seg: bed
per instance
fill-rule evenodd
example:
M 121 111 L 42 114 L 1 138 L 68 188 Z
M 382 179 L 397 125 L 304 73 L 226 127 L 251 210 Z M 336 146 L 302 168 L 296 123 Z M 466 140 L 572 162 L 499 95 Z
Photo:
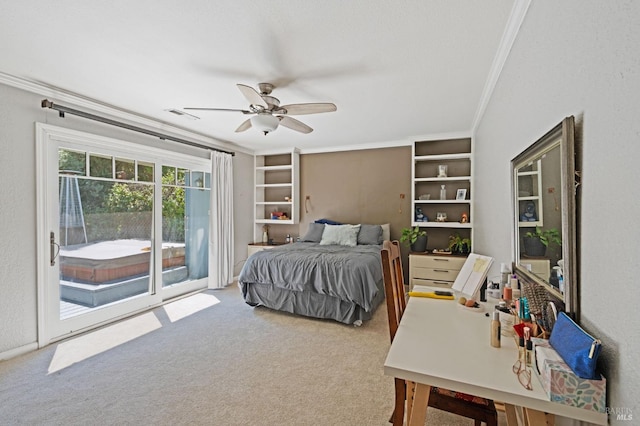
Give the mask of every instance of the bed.
M 263 306 L 276 310 L 317 318 L 330 319 L 347 324 L 360 325 L 371 317 L 384 298 L 380 253 L 384 233 L 380 225 L 328 225 L 316 226 L 311 223 L 309 231 L 302 241 L 257 252 L 250 256 L 241 271 L 238 281 L 245 302 L 251 306 Z M 353 238 L 354 231 L 356 240 L 332 239 L 330 234 L 335 233 L 339 227 L 349 227 Z

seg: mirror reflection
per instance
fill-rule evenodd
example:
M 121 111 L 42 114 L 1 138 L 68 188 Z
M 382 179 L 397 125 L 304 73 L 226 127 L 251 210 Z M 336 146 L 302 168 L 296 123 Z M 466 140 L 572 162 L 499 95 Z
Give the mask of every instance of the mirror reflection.
M 562 302 L 563 310 L 578 320 L 579 315 L 579 307 L 576 235 L 576 201 L 574 126 L 574 117 L 567 117 L 560 123 L 526 149 L 512 160 L 512 177 L 514 234 L 514 271 L 522 282 L 540 285 L 554 301 Z
M 518 211 L 519 264 L 527 269 L 560 291 L 564 294 L 562 247 L 562 240 L 561 233 L 562 227 L 560 155 L 560 140 L 552 141 L 548 151 L 516 168 L 516 196 Z

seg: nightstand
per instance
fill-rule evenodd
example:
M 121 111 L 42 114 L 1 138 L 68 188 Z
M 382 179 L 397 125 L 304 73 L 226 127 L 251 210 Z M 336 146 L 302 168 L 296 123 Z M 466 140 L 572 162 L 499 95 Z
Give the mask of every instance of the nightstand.
M 451 288 L 456 278 L 467 258 L 466 256 L 443 255 L 426 253 L 409 253 L 409 289 L 412 290 L 414 285 L 421 285 Z
M 267 249 L 270 249 L 278 246 L 284 244 L 282 243 L 274 243 L 270 244 L 266 243 L 251 243 L 253 244 L 248 244 L 248 257 L 252 255 L 253 253 Z

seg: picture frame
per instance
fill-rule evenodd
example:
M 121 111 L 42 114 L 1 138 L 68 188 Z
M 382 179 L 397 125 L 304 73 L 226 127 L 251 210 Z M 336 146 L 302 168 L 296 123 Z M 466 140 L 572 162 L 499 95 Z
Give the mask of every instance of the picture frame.
M 466 189 L 457 189 L 456 196 L 456 200 L 465 200 L 467 191 Z

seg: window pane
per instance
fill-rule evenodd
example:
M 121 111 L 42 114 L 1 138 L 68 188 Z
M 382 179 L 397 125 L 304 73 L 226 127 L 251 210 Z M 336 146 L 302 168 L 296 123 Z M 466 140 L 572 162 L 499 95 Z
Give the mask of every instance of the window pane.
M 165 287 L 203 278 L 208 277 L 208 248 L 209 220 L 208 215 L 209 209 L 210 191 L 204 190 L 164 185 L 162 191 L 163 207 L 162 221 L 163 235 L 163 264 L 162 283 Z
M 138 181 L 147 182 L 154 182 L 154 165 L 151 163 L 138 162 Z
M 89 309 L 99 308 L 149 291 L 152 259 L 153 185 L 92 179 L 60 175 L 60 294 L 63 302 L 77 306 L 71 311 L 61 314 L 62 318 L 85 312 Z M 81 306 L 85 309 L 76 309 Z
M 116 159 L 116 179 L 125 180 L 135 180 L 135 161 L 126 159 Z
M 90 154 L 90 176 L 94 177 L 111 178 L 113 177 L 112 162 L 112 156 L 103 156 L 94 154 Z
M 165 184 L 171 185 L 175 185 L 176 181 L 176 171 L 175 167 L 167 166 L 163 165 L 162 168 L 162 183 Z
M 184 185 L 187 183 L 186 181 L 189 171 L 188 169 L 184 169 L 178 168 L 177 175 L 177 184 L 180 185 Z
M 85 176 L 86 174 L 86 152 L 79 152 L 60 149 L 59 152 L 59 172 L 67 172 L 67 174 L 75 174 Z
M 198 188 L 203 188 L 204 186 L 204 173 L 202 172 L 193 171 L 191 174 L 192 182 L 190 186 L 192 186 Z

